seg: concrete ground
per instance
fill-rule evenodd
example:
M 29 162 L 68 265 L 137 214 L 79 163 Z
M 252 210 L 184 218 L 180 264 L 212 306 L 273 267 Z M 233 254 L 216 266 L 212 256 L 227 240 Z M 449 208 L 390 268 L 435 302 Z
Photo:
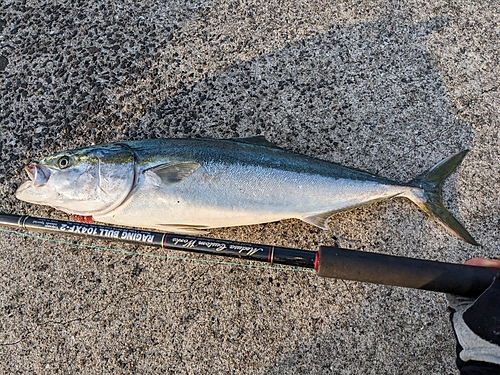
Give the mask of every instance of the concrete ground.
M 210 236 L 311 249 L 321 244 L 459 263 L 473 256 L 499 256 L 500 169 L 499 142 L 500 3 L 496 1 L 398 1 L 386 0 L 346 1 L 207 0 L 81 1 L 5 1 L 0 6 L 0 188 L 2 212 L 64 218 L 68 216 L 52 209 L 18 202 L 13 194 L 25 177 L 22 166 L 41 156 L 66 149 L 103 142 L 156 137 L 235 137 L 259 134 L 283 148 L 362 169 L 404 182 L 446 157 L 467 148 L 472 150 L 444 187 L 444 202 L 482 245 L 475 248 L 447 234 L 408 200 L 394 199 L 333 216 L 326 232 L 296 220 L 239 228 L 214 230 Z M 442 374 L 454 373 L 454 339 L 448 322 L 446 297 L 435 293 L 320 278 L 313 273 L 202 262 L 199 255 L 187 260 L 151 258 L 76 245 L 90 245 L 177 256 L 181 253 L 123 244 L 43 234 L 43 239 L 2 231 L 0 237 L 0 373 L 39 374 Z

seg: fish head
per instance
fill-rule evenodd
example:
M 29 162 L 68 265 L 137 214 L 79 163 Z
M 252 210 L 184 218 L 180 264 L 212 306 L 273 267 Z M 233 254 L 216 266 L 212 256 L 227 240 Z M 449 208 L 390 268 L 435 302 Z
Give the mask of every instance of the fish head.
M 90 216 L 108 212 L 117 207 L 128 197 L 135 185 L 135 164 L 133 151 L 121 144 L 108 144 L 61 152 L 41 159 L 31 163 L 24 168 L 30 180 L 23 183 L 16 191 L 16 198 L 31 203 L 47 205 L 71 214 Z

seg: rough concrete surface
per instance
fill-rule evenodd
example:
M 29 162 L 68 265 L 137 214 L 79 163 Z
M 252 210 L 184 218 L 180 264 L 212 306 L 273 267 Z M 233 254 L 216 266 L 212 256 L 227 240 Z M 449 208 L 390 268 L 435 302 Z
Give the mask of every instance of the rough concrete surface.
M 52 209 L 18 202 L 13 194 L 25 177 L 22 167 L 32 160 L 56 151 L 102 142 L 157 137 L 234 137 L 260 134 L 283 148 L 373 172 L 405 182 L 442 159 L 468 147 L 472 150 L 444 187 L 444 202 L 483 246 L 475 248 L 447 234 L 406 199 L 395 199 L 332 216 L 327 232 L 295 220 L 239 228 L 214 230 L 210 236 L 312 249 L 322 244 L 460 263 L 472 256 L 499 256 L 500 163 L 499 142 L 500 3 L 496 1 L 390 1 L 162 0 L 126 1 L 5 1 L 0 4 L 0 176 L 1 212 L 68 218 Z M 41 239 L 0 231 L 0 373 L 39 374 L 442 374 L 455 373 L 454 341 L 448 321 L 445 296 L 434 293 L 319 278 L 313 273 L 200 262 L 214 257 L 192 255 L 191 260 L 161 259 L 78 246 L 82 244 L 177 256 L 182 253 L 93 240 L 43 234 Z M 46 238 L 73 243 L 49 242 Z

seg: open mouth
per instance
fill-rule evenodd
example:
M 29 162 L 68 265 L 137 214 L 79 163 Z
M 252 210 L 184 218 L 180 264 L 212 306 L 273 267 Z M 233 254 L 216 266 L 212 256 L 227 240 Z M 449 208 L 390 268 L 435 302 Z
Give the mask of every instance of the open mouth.
M 38 187 L 42 186 L 47 183 L 50 177 L 51 173 L 49 169 L 43 166 L 36 163 L 32 163 L 25 167 L 25 171 L 27 172 L 28 176 L 32 182 L 34 187 Z

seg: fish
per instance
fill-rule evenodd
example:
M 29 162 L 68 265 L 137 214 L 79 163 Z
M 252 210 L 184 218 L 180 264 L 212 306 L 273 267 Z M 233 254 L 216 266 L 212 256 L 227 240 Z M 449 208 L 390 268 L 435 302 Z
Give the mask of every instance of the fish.
M 29 178 L 16 191 L 17 199 L 31 203 L 47 205 L 78 217 L 120 226 L 145 228 L 187 234 L 201 233 L 213 228 L 258 224 L 296 218 L 326 230 L 328 218 L 337 212 L 397 197 L 408 198 L 432 219 L 453 235 L 473 245 L 479 245 L 469 233 L 444 206 L 441 196 L 442 183 L 461 163 L 469 150 L 462 151 L 440 162 L 406 184 L 328 161 L 285 150 L 268 141 L 262 135 L 244 138 L 218 139 L 205 138 L 151 139 L 109 143 L 60 152 L 33 162 L 25 167 Z

